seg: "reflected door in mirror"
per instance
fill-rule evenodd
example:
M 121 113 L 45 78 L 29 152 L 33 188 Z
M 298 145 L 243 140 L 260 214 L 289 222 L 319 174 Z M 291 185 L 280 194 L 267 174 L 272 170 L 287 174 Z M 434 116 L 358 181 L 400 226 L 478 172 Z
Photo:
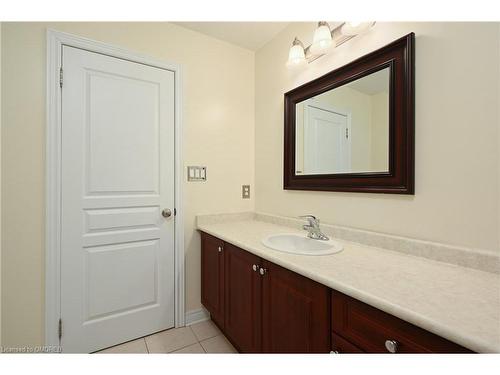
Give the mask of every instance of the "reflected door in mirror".
M 383 172 L 389 172 L 389 102 L 390 68 L 385 68 L 296 104 L 296 175 Z
M 297 140 L 296 157 L 297 174 L 327 174 L 335 172 L 348 172 L 351 168 L 351 149 L 349 136 L 348 117 L 346 114 L 338 113 L 325 108 L 317 107 L 310 103 L 297 105 L 302 111 L 303 116 L 297 117 L 297 136 L 301 138 Z

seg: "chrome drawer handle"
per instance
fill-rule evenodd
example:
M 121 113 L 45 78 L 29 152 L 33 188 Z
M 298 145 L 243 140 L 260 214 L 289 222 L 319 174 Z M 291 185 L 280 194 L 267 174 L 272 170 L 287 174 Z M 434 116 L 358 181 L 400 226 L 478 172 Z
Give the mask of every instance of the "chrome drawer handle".
M 218 252 L 221 253 L 222 251 L 222 247 L 220 246 L 218 246 Z
M 252 268 L 254 272 L 257 272 L 258 271 L 260 267 L 257 265 L 253 264 Z
M 396 340 L 386 340 L 385 342 L 385 346 L 388 352 L 393 353 L 397 353 L 399 344 Z
M 263 268 L 261 268 L 259 269 L 260 275 L 264 275 L 267 271 L 267 269 Z

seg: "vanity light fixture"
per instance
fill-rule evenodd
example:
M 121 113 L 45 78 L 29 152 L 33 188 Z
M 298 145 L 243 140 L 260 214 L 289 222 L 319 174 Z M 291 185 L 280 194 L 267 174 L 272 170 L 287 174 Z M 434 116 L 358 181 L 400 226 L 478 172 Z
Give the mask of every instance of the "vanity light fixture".
M 307 63 L 306 62 L 304 47 L 301 41 L 296 37 L 292 43 L 292 47 L 290 48 L 288 60 L 287 65 L 289 68 L 300 67 L 298 66 L 303 66 Z
M 358 35 L 365 32 L 373 26 L 375 22 L 347 22 L 342 25 L 341 31 L 343 35 L 351 35 L 353 36 Z
M 343 22 L 332 30 L 327 22 L 320 21 L 314 33 L 313 39 L 313 43 L 309 46 L 306 49 L 302 43 L 296 36 L 290 49 L 287 63 L 287 67 L 292 68 L 300 67 L 304 66 L 306 62 L 309 63 L 326 54 L 332 48 L 334 48 L 346 42 L 355 36 L 364 32 L 374 26 L 375 22 Z
M 317 55 L 326 53 L 332 45 L 332 38 L 331 31 L 330 27 L 327 22 L 320 21 L 317 28 L 314 33 L 313 42 L 310 48 L 312 54 L 317 54 Z

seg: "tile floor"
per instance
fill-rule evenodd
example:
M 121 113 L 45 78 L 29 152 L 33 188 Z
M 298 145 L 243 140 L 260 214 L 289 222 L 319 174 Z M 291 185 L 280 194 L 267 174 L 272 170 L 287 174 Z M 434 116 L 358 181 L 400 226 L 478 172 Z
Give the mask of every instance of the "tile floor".
M 235 349 L 212 321 L 208 320 L 186 327 L 170 329 L 139 339 L 102 350 L 97 353 L 116 353 L 129 354 L 136 353 L 140 354 L 155 353 L 189 353 L 193 354 L 198 353 L 236 353 Z

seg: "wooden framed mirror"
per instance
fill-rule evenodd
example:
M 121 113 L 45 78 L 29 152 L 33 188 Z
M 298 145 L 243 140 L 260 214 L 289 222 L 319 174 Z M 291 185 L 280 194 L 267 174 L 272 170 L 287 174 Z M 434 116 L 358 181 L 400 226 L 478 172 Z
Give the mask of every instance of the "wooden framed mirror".
M 414 34 L 411 33 L 346 65 L 286 93 L 284 100 L 284 190 L 306 190 L 414 194 Z

